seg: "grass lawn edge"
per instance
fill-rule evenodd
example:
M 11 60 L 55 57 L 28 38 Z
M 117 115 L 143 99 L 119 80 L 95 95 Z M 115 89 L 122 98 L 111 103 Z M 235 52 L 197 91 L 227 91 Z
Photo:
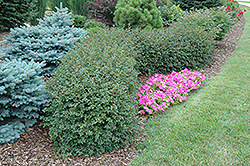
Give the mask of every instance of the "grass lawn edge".
M 227 61 L 218 75 L 207 80 L 205 86 L 194 94 L 190 96 L 186 102 L 176 105 L 165 112 L 163 116 L 148 123 L 145 128 L 147 134 L 147 138 L 138 148 L 144 150 L 139 156 L 135 158 L 131 165 L 219 165 L 246 165 L 250 164 L 250 128 L 249 124 L 250 114 L 250 106 L 248 101 L 250 101 L 250 92 L 248 88 L 250 77 L 250 61 L 249 48 L 250 42 L 249 38 L 250 30 L 250 8 L 242 5 L 240 7 L 247 10 L 244 16 L 246 20 L 243 34 L 240 39 L 236 49 L 232 55 Z

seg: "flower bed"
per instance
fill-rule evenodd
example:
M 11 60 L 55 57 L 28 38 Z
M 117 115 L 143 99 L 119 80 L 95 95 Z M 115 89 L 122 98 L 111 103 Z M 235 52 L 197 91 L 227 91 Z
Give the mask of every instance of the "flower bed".
M 200 73 L 198 72 L 193 72 L 187 69 L 185 69 L 177 73 L 177 72 L 174 71 L 169 75 L 156 74 L 149 79 L 144 86 L 139 87 L 140 92 L 137 93 L 140 99 L 139 100 L 139 105 L 140 105 L 142 109 L 139 113 L 141 112 L 143 114 L 147 113 L 152 114 L 155 112 L 164 111 L 168 108 L 169 108 L 171 104 L 176 104 L 182 102 L 186 100 L 189 92 L 194 89 L 199 89 L 197 88 L 202 87 L 206 77 Z

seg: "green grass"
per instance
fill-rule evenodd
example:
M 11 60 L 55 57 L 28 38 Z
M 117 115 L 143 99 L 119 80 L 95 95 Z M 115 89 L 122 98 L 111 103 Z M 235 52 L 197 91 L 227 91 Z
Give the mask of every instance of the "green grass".
M 236 1 L 239 2 L 246 3 L 250 3 L 250 1 Z
M 246 24 L 244 28 L 244 33 L 241 38 L 237 47 L 233 54 L 227 61 L 218 75 L 209 79 L 203 88 L 190 96 L 186 102 L 175 106 L 167 110 L 161 118 L 153 120 L 146 125 L 145 129 L 147 132 L 147 138 L 144 142 L 140 144 L 139 148 L 145 150 L 138 156 L 137 156 L 131 164 L 136 166 L 141 165 L 159 166 L 174 165 L 250 165 L 250 91 L 249 87 L 250 83 L 250 55 L 249 51 L 250 39 L 250 12 L 245 13 Z M 250 8 L 241 5 L 241 8 L 250 11 Z

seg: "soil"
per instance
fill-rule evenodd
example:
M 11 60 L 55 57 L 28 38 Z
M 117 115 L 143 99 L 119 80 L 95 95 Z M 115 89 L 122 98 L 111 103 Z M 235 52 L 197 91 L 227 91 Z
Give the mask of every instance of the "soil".
M 56 160 L 57 156 L 54 156 L 53 149 L 54 149 L 53 142 L 49 138 L 49 128 L 47 127 L 44 128 L 38 124 L 42 122 L 38 122 L 32 127 L 31 127 L 29 132 L 23 133 L 17 141 L 13 143 L 8 143 L 0 144 L 0 165 L 21 165 L 40 165 L 44 166 L 53 165 L 67 166 L 84 165 L 94 166 L 105 165 L 128 165 L 140 152 L 136 150 L 136 145 L 145 138 L 142 133 L 138 131 L 138 136 L 136 137 L 136 141 L 127 146 L 122 149 L 116 150 L 98 155 L 91 156 L 87 155 L 69 157 L 64 159 L 60 159 Z M 220 72 L 221 68 L 232 53 L 235 49 L 239 39 L 243 32 L 243 27 L 245 24 L 245 19 L 243 19 L 234 25 L 227 36 L 223 41 L 213 41 L 216 48 L 216 55 L 213 59 L 209 66 L 203 69 L 199 71 L 208 78 L 215 76 L 215 75 Z M 138 124 L 143 128 L 144 124 L 150 120 L 150 117 L 138 115 L 139 120 Z M 138 76 L 138 83 L 144 83 L 150 77 L 146 75 Z M 3 36 L 7 36 L 10 32 L 2 32 L 0 35 L 0 41 L 3 40 Z

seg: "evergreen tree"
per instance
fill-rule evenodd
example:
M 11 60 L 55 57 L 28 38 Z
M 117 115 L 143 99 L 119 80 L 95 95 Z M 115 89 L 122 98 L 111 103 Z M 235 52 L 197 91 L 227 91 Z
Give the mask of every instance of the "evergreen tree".
M 11 28 L 18 27 L 22 26 L 27 19 L 29 18 L 30 8 L 30 3 L 32 3 L 32 0 L 0 0 L 0 31 L 10 30 Z
M 42 78 L 38 76 L 42 71 L 41 67 L 45 65 L 42 63 L 36 63 L 33 61 L 27 63 L 23 61 L 19 60 L 10 60 L 6 59 L 4 60 L 0 60 L 0 143 L 12 142 L 19 138 L 19 137 L 25 130 L 25 128 L 32 126 L 36 122 L 39 117 L 41 113 L 41 109 L 47 105 L 47 94 L 45 91 L 45 83 Z
M 4 58 L 12 59 L 16 59 L 21 58 L 22 60 L 29 61 L 33 60 L 36 62 L 41 62 L 45 61 L 46 66 L 43 69 L 42 75 L 50 75 L 55 67 L 57 67 L 63 54 L 73 48 L 75 42 L 79 42 L 82 36 L 86 35 L 86 31 L 82 29 L 78 28 L 71 28 L 74 22 L 71 18 L 71 13 L 69 13 L 67 8 L 59 9 L 57 7 L 57 12 L 53 12 L 51 16 L 48 16 L 43 19 L 39 19 L 39 24 L 36 26 L 25 27 L 12 29 L 10 35 L 6 39 L 6 41 L 12 44 L 12 45 L 1 48 L 0 53 Z
M 114 21 L 117 26 L 125 27 L 125 28 L 130 26 L 132 27 L 147 28 L 162 28 L 163 26 L 163 21 L 161 17 L 160 16 L 160 11 L 157 9 L 155 0 L 119 0 L 117 4 L 115 14 Z

